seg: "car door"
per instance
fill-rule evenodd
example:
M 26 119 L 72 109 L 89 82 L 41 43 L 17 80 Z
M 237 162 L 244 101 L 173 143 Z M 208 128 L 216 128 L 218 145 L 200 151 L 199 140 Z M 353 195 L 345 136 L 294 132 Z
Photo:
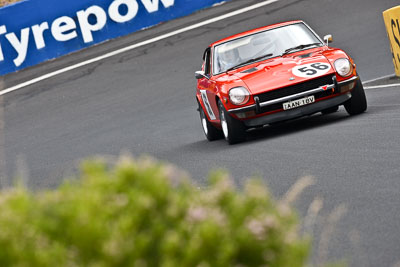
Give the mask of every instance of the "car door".
M 211 48 L 208 48 L 205 52 L 203 58 L 203 70 L 205 74 L 205 77 L 199 80 L 198 84 L 201 97 L 205 110 L 210 121 L 215 121 L 219 119 L 218 108 L 216 101 L 216 82 L 213 80 L 211 68 Z

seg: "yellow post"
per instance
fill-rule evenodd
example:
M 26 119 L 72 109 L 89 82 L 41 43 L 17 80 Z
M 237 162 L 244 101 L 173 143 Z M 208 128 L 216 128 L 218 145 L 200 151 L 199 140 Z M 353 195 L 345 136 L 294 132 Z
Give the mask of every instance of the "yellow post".
M 390 42 L 391 49 L 396 76 L 400 77 L 400 6 L 398 6 L 387 10 L 383 12 L 383 16 L 387 32 L 388 37 Z

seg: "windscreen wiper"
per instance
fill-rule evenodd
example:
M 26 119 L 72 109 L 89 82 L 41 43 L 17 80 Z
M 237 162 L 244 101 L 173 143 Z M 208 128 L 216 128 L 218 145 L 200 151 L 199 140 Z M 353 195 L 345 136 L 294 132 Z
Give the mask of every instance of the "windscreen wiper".
M 273 56 L 272 52 L 271 54 L 267 54 L 262 56 L 250 59 L 237 65 L 232 67 L 225 71 L 227 72 L 238 68 L 242 66 L 244 66 L 253 62 L 255 62 L 265 58 Z
M 285 50 L 285 52 L 280 56 L 283 56 L 295 50 L 300 50 L 308 47 L 315 46 L 321 46 L 321 43 L 311 43 L 309 44 L 304 44 L 293 47 Z

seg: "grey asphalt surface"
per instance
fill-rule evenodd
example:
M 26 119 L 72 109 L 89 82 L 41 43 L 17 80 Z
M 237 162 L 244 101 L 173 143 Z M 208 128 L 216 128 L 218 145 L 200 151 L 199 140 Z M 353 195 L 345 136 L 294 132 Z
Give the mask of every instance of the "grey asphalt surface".
M 200 68 L 202 53 L 208 44 L 226 36 L 250 29 L 286 20 L 303 19 L 321 36 L 330 33 L 334 38 L 333 46 L 346 50 L 356 61 L 359 73 L 363 81 L 394 73 L 381 12 L 399 4 L 394 0 L 323 0 L 282 0 L 268 6 L 167 39 L 55 77 L 4 96 L 4 148 L 6 171 L 9 181 L 16 173 L 18 159 L 23 158 L 29 172 L 29 185 L 34 188 L 53 187 L 59 184 L 64 176 L 71 174 L 79 159 L 94 155 L 117 155 L 124 149 L 135 155 L 145 154 L 171 162 L 188 171 L 199 184 L 204 184 L 209 168 L 226 168 L 240 185 L 251 175 L 260 175 L 269 185 L 274 195 L 280 197 L 303 175 L 313 175 L 317 183 L 304 191 L 296 205 L 301 215 L 305 214 L 314 197 L 322 197 L 325 203 L 321 213 L 324 217 L 341 204 L 347 205 L 347 213 L 339 222 L 329 244 L 328 259 L 346 258 L 351 266 L 392 266 L 400 260 L 400 143 L 398 139 L 400 131 L 400 87 L 366 90 L 369 106 L 367 113 L 353 117 L 348 116 L 342 106 L 337 113 L 324 116 L 320 114 L 249 133 L 247 142 L 230 147 L 224 140 L 212 142 L 205 141 L 196 109 L 194 72 Z M 2 78 L 4 88 L 55 69 L 143 40 L 258 2 L 259 1 L 235 1 L 104 44 L 91 49 Z M 316 232 L 325 224 L 321 216 Z M 314 260 L 319 256 L 315 250 Z

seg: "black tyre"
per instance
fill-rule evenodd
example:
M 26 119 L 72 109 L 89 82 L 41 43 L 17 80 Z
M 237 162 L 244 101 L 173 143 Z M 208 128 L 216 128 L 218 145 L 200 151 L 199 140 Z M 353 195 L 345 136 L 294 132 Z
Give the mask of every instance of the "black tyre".
M 246 138 L 246 128 L 244 124 L 240 121 L 235 119 L 231 116 L 229 114 L 226 110 L 221 102 L 218 102 L 219 110 L 220 117 L 222 130 L 225 140 L 230 144 L 235 144 L 244 141 Z
M 324 110 L 321 111 L 321 113 L 325 115 L 328 114 L 334 113 L 338 111 L 339 107 L 340 106 L 333 106 L 335 107 L 328 108 Z
M 201 105 L 199 103 L 199 110 L 201 123 L 203 130 L 204 133 L 206 137 L 209 141 L 213 141 L 219 139 L 223 138 L 222 131 L 218 129 L 210 123 L 205 114 L 203 109 Z
M 356 115 L 365 112 L 367 108 L 367 102 L 364 89 L 362 83 L 360 79 L 358 79 L 354 88 L 352 92 L 352 97 L 344 103 L 344 106 L 349 115 Z

